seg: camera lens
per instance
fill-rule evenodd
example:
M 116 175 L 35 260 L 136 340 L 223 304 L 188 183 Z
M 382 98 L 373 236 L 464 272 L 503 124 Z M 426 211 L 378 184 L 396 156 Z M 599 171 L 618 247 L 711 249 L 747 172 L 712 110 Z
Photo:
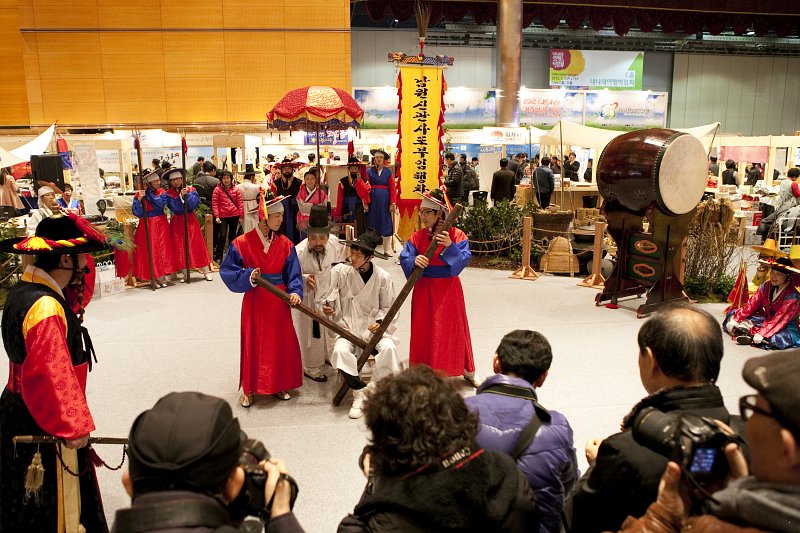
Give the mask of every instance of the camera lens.
M 676 415 L 665 413 L 653 407 L 648 407 L 641 410 L 633 420 L 633 436 L 636 442 L 668 458 L 672 458 L 674 453 L 676 444 L 675 439 L 679 419 Z

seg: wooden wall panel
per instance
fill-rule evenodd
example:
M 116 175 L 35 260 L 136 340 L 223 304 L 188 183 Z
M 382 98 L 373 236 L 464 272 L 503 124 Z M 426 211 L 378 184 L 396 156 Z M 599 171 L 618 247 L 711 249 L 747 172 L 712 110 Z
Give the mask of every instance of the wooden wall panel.
M 65 80 L 61 83 L 42 83 L 42 101 L 46 103 L 101 103 L 105 102 L 103 82 L 103 79 L 74 79 L 70 80 Z
M 166 103 L 163 101 L 158 102 L 110 102 L 106 103 L 106 109 L 107 121 L 110 123 L 121 123 L 152 122 L 159 123 L 167 121 Z
M 350 52 L 348 46 L 349 40 L 345 34 L 341 33 L 307 32 L 303 32 L 296 37 L 290 37 L 291 34 L 287 34 L 286 53 L 307 54 L 345 54 Z
M 38 55 L 30 54 L 24 54 L 23 56 L 24 74 L 27 79 L 40 79 L 39 60 Z
M 283 96 L 284 92 L 277 92 L 266 96 L 263 100 L 253 101 L 228 101 L 227 106 L 228 121 L 241 121 L 266 120 L 266 114 L 279 100 Z
M 24 46 L 19 32 L 15 31 L 19 26 L 19 12 L 16 6 L 5 3 L 0 8 L 0 64 L 3 68 L 2 79 L 0 83 L 0 124 L 7 125 L 23 125 L 29 123 L 29 115 L 27 91 L 27 83 L 25 73 L 25 63 L 23 58 Z
M 67 1 L 54 5 L 50 5 L 44 6 L 34 5 L 34 13 L 36 28 L 94 28 L 98 27 L 98 11 L 96 5 L 77 5 Z
M 103 78 L 109 78 L 124 79 L 138 77 L 146 78 L 152 76 L 158 77 L 159 74 L 163 76 L 165 64 L 163 56 L 159 55 L 137 54 L 102 55 Z
M 243 80 L 261 80 L 270 78 L 281 77 L 285 76 L 287 64 L 295 68 L 297 64 L 290 61 L 289 56 L 282 54 L 226 54 L 224 59 L 225 65 L 225 78 L 240 78 Z
M 66 50 L 71 54 L 81 55 L 90 54 L 97 54 L 100 49 L 100 39 L 98 34 L 86 33 L 44 33 L 36 35 L 37 47 L 39 55 L 58 54 L 64 54 Z
M 10 104 L 0 103 L 0 125 L 23 125 L 29 123 L 29 110 L 27 106 L 22 106 L 18 104 Z
M 165 95 L 167 101 L 180 102 L 202 102 L 208 100 L 226 100 L 226 85 L 219 80 L 212 81 L 201 78 L 194 79 L 190 78 L 167 78 L 165 85 Z
M 58 103 L 45 101 L 44 106 L 44 123 L 51 123 L 57 121 L 66 124 L 80 124 L 84 123 L 93 124 L 103 124 L 107 122 L 105 107 L 103 104 L 93 103 Z
M 161 12 L 157 9 L 151 9 L 138 5 L 132 5 L 120 2 L 116 5 L 102 6 L 98 6 L 98 23 L 101 28 L 148 28 L 161 26 Z
M 164 53 L 163 58 L 166 71 L 166 76 L 171 77 L 196 78 L 216 78 L 222 75 L 224 67 L 224 54 L 170 54 Z M 212 83 L 209 79 L 207 82 Z
M 226 32 L 224 35 L 224 52 L 231 54 L 235 53 L 252 54 L 260 54 L 264 53 L 273 54 L 281 54 L 285 53 L 287 48 L 286 43 L 286 32 L 268 32 L 264 33 L 252 32 Z
M 281 91 L 286 92 L 287 88 L 283 77 L 276 77 L 272 78 L 258 79 L 252 78 L 248 79 L 232 78 L 226 78 L 227 97 L 229 101 L 244 100 L 259 100 L 263 101 L 272 95 Z
M 67 53 L 58 54 L 40 55 L 39 60 L 40 75 L 42 80 L 58 80 L 60 81 L 74 79 L 101 79 L 103 75 L 102 61 L 100 55 L 74 55 Z
M 19 21 L 19 28 L 34 28 L 35 24 L 34 9 L 32 5 L 24 5 L 20 3 L 18 7 Z
M 202 0 L 175 2 L 164 0 L 161 5 L 161 23 L 163 28 L 221 28 L 223 19 L 222 0 Z
M 166 100 L 165 89 L 165 79 L 152 77 L 151 78 L 107 79 L 103 80 L 105 99 L 106 103 L 120 103 L 131 102 L 135 103 L 148 102 L 163 102 Z
M 41 81 L 38 79 L 26 79 L 26 91 L 28 103 L 34 104 L 32 103 L 41 104 L 43 101 L 42 96 Z
M 44 112 L 42 103 L 29 103 L 28 107 L 29 117 L 29 124 L 45 124 Z
M 100 52 L 105 55 L 138 53 L 140 54 L 161 55 L 164 51 L 162 33 L 132 32 L 125 32 L 123 33 L 100 33 Z
M 226 104 L 225 100 L 215 101 L 208 100 L 203 102 L 167 102 L 167 121 L 172 122 L 181 122 L 204 121 L 215 122 L 227 120 Z
M 167 33 L 163 34 L 163 53 L 178 56 L 184 54 L 221 54 L 225 52 L 224 40 L 222 34 L 211 32 L 192 32 L 190 33 Z
M 226 28 L 284 28 L 286 24 L 285 11 L 283 6 L 260 6 L 236 7 L 226 6 L 223 15 L 223 26 Z

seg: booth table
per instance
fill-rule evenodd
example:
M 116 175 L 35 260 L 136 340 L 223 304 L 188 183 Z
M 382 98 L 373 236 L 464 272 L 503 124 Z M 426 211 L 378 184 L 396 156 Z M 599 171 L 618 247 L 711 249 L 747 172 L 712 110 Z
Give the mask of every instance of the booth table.
M 599 208 L 602 204 L 602 198 L 599 193 L 598 185 L 592 184 L 577 185 L 575 184 L 567 184 L 563 189 L 563 201 L 562 198 L 562 187 L 557 184 L 555 190 L 552 194 L 550 200 L 551 204 L 556 204 L 560 206 L 562 210 L 574 210 L 584 207 L 583 200 L 584 197 L 593 197 L 598 199 L 595 207 Z

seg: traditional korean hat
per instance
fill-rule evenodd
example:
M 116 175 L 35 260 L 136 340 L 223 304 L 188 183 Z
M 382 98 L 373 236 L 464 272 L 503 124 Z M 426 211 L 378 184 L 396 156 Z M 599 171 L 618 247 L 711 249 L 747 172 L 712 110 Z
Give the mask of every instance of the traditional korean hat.
M 375 156 L 377 154 L 382 154 L 386 162 L 390 159 L 390 155 L 384 150 L 379 148 L 378 149 L 374 149 L 370 150 L 371 155 Z
M 154 171 L 144 176 L 144 180 L 146 183 L 150 183 L 156 179 L 161 179 L 162 176 L 156 171 Z
M 762 246 L 752 246 L 753 249 L 761 255 L 766 255 L 772 257 L 786 257 L 787 254 L 779 250 L 775 239 L 767 238 Z
M 161 180 L 166 181 L 167 184 L 171 179 L 179 177 L 182 179 L 184 178 L 184 169 L 176 167 L 168 170 L 164 172 L 161 176 Z M 146 177 L 149 178 L 149 175 Z
M 443 210 L 448 211 L 448 208 L 443 198 L 443 193 L 438 189 L 420 194 L 422 198 L 420 208 L 426 208 L 433 209 L 437 211 Z
M 281 201 L 287 198 L 285 195 L 278 196 L 274 196 L 270 190 L 262 192 L 260 196 L 259 219 L 263 219 L 270 214 L 281 212 L 284 212 L 284 207 Z
M 239 174 L 244 177 L 255 176 L 257 173 L 252 163 L 246 163 L 245 167 L 245 171 L 242 173 Z
M 787 275 L 800 274 L 800 269 L 793 267 L 790 259 L 786 257 L 781 257 L 777 259 L 771 258 L 764 260 L 759 258 L 759 263 L 769 266 L 772 269 L 783 273 Z
M 290 166 L 295 169 L 300 167 L 301 163 L 298 161 L 292 161 L 290 158 L 286 157 L 281 162 L 276 165 L 280 167 L 289 166 Z
M 313 204 L 310 211 L 307 232 L 309 234 L 330 234 L 333 229 L 337 226 L 329 220 L 327 209 L 325 206 L 318 204 Z
M 73 213 L 67 215 L 57 214 L 44 219 L 37 226 L 35 236 L 6 239 L 0 242 L 0 252 L 15 254 L 36 255 L 54 255 L 79 254 L 103 250 L 109 248 L 107 236 L 86 220 Z
M 377 252 L 376 248 L 382 244 L 383 240 L 381 235 L 373 228 L 368 228 L 365 232 L 354 241 L 345 241 L 345 244 L 352 248 L 356 248 L 366 253 L 366 254 L 375 256 L 382 259 L 386 259 L 389 257 L 384 254 Z
M 349 166 L 353 165 L 362 166 L 366 164 L 360 160 L 357 156 L 353 155 L 350 155 L 348 159 L 347 165 Z

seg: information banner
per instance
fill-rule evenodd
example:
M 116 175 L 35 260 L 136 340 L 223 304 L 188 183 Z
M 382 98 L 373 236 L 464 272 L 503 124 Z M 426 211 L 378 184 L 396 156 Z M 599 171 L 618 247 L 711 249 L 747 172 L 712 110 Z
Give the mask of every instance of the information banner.
M 102 192 L 100 186 L 100 177 L 98 167 L 97 153 L 93 144 L 84 144 L 76 143 L 73 148 L 73 154 L 75 162 L 75 169 L 79 176 L 80 188 L 84 205 L 84 210 L 87 215 L 100 215 L 97 205 L 97 201 L 103 198 Z
M 632 51 L 579 50 L 569 49 L 550 49 L 550 67 L 549 72 L 550 86 L 556 88 L 581 89 L 601 89 L 605 88 L 619 90 L 642 90 L 644 52 Z
M 584 124 L 588 126 L 627 131 L 646 128 L 665 127 L 668 101 L 667 93 L 644 91 L 587 91 L 586 96 L 585 117 Z
M 463 129 L 475 129 L 494 124 L 496 115 L 496 89 L 479 89 L 458 87 L 453 89 L 449 88 L 444 96 L 445 120 L 448 128 Z M 396 88 L 384 87 L 366 87 L 354 89 L 354 98 L 365 112 L 361 129 L 386 129 L 396 127 L 398 122 L 398 106 L 399 102 Z
M 529 143 L 529 129 L 521 127 L 517 128 L 489 127 L 484 127 L 483 144 L 490 145 L 520 145 Z
M 519 92 L 519 122 L 521 126 L 531 126 L 544 129 L 550 129 L 561 120 L 582 124 L 584 107 L 584 92 L 553 89 L 526 89 Z
M 398 92 L 400 96 L 398 153 L 399 195 L 398 205 L 401 217 L 398 233 L 401 238 L 405 239 L 412 233 L 416 226 L 414 218 L 420 199 L 419 193 L 438 188 L 441 171 L 441 150 L 443 99 L 445 88 L 444 73 L 440 67 L 416 66 L 401 66 L 398 78 Z

